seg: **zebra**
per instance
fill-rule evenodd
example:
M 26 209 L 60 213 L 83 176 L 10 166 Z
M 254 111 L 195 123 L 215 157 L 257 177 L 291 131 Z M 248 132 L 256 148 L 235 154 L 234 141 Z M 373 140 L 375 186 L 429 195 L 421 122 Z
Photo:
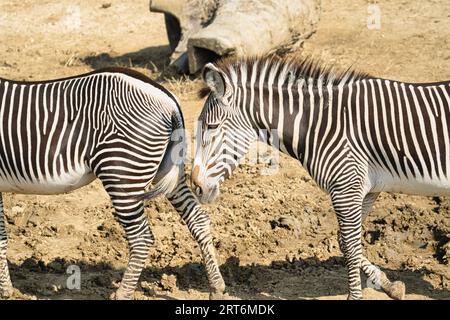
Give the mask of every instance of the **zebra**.
M 116 218 L 125 231 L 129 247 L 129 260 L 119 287 L 112 297 L 118 299 L 132 299 L 150 247 L 155 242 L 144 211 L 144 201 L 163 193 L 182 217 L 201 250 L 211 290 L 210 298 L 219 298 L 224 290 L 224 282 L 220 273 L 210 230 L 210 219 L 207 212 L 202 209 L 188 185 L 185 175 L 184 161 L 186 144 L 183 117 L 178 100 L 171 92 L 141 73 L 126 68 L 106 68 L 81 75 L 49 81 L 25 82 L 0 79 L 0 192 L 10 192 L 25 194 L 58 194 L 71 191 L 88 184 L 98 177 L 112 202 Z M 3 203 L 0 193 L 0 293 L 2 297 L 11 296 L 12 288 L 6 257 L 7 241 Z
M 400 281 L 392 282 L 362 254 L 361 234 L 363 222 L 380 192 L 450 196 L 450 81 L 418 84 L 382 79 L 352 70 L 340 72 L 311 58 L 279 58 L 266 56 L 254 58 L 227 59 L 205 65 L 202 74 L 206 86 L 198 94 L 207 98 L 198 120 L 197 146 L 191 179 L 192 186 L 201 202 L 213 202 L 219 194 L 219 184 L 229 177 L 253 142 L 259 140 L 278 147 L 280 151 L 298 160 L 320 187 L 330 195 L 339 225 L 339 245 L 344 256 L 348 274 L 348 299 L 362 299 L 360 269 L 364 272 L 372 283 L 386 292 L 391 298 L 402 299 L 405 295 L 405 284 Z

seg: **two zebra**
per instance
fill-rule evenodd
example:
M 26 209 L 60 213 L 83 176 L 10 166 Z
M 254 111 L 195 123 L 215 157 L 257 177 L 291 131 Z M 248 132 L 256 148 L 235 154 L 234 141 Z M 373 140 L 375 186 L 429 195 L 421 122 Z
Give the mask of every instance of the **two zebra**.
M 347 263 L 349 282 L 349 299 L 361 299 L 360 269 L 392 297 L 402 299 L 406 290 L 402 282 L 392 282 L 363 256 L 360 237 L 362 222 L 381 191 L 434 195 L 450 195 L 450 83 L 409 84 L 375 78 L 352 72 L 338 74 L 307 61 L 299 62 L 269 58 L 237 60 L 226 60 L 216 65 L 208 64 L 202 73 L 210 93 L 200 116 L 201 128 L 191 180 L 198 197 L 202 202 L 211 202 L 218 196 L 220 182 L 229 177 L 253 141 L 258 139 L 261 130 L 267 130 L 266 143 L 279 145 L 282 151 L 299 160 L 321 187 L 331 194 L 340 227 L 339 242 Z M 170 92 L 141 74 L 122 69 L 107 69 L 76 77 L 43 82 L 19 82 L 0 79 L 0 192 L 49 194 L 67 192 L 88 184 L 96 177 L 100 179 L 112 201 L 118 220 L 125 229 L 130 249 L 129 262 L 115 298 L 131 299 L 150 247 L 155 242 L 144 213 L 143 201 L 164 193 L 183 218 L 202 251 L 213 298 L 220 297 L 225 287 L 218 266 L 211 238 L 209 216 L 200 207 L 187 185 L 184 173 L 184 124 L 178 101 Z M 0 295 L 8 296 L 12 289 L 6 258 L 7 241 L 2 203 L 0 200 Z
M 321 188 L 330 194 L 339 225 L 339 243 L 348 269 L 349 299 L 362 299 L 360 269 L 392 298 L 403 299 L 406 289 L 402 282 L 392 282 L 362 254 L 361 237 L 361 225 L 379 194 L 384 191 L 424 195 L 450 195 L 450 82 L 412 84 L 376 78 L 352 71 L 337 73 L 307 59 L 302 61 L 267 58 L 224 60 L 216 64 L 207 64 L 202 73 L 207 86 L 199 92 L 208 97 L 199 117 L 199 131 L 192 175 L 192 185 L 201 202 L 211 202 L 218 196 L 220 183 L 230 175 L 253 142 L 259 138 L 299 161 Z

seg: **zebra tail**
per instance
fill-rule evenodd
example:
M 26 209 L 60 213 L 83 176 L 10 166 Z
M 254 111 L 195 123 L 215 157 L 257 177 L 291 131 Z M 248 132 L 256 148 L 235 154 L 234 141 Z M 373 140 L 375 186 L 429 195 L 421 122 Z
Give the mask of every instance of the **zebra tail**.
M 139 195 L 132 197 L 139 201 L 144 201 L 152 199 L 162 194 L 166 195 L 173 191 L 178 184 L 179 179 L 180 181 L 180 176 L 182 173 L 180 166 L 174 165 L 167 175 L 156 184 L 151 190 Z
M 176 188 L 181 177 L 184 173 L 184 149 L 182 158 L 176 159 L 177 163 L 172 163 L 172 153 L 175 147 L 179 147 L 181 142 L 183 144 L 185 143 L 183 119 L 182 119 L 180 114 L 176 113 L 172 115 L 172 135 L 167 147 L 163 158 L 158 169 L 157 176 L 161 177 L 152 189 L 142 194 L 132 197 L 139 201 L 144 201 L 152 199 L 162 194 L 166 195 L 173 191 Z M 174 131 L 179 137 L 173 135 Z

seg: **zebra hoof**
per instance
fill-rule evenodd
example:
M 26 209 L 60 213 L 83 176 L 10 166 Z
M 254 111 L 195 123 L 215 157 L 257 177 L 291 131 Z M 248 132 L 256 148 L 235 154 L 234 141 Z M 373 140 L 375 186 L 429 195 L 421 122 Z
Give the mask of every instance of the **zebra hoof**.
M 396 281 L 392 283 L 386 288 L 385 289 L 386 294 L 391 298 L 397 300 L 403 300 L 405 297 L 405 292 L 406 290 L 405 285 L 403 282 L 399 281 Z
M 132 292 L 127 292 L 121 288 L 119 286 L 119 288 L 116 292 L 111 295 L 110 299 L 113 300 L 133 300 L 134 298 L 134 293 Z
M 360 296 L 352 296 L 350 293 L 347 297 L 347 300 L 361 300 L 363 299 L 362 295 Z
M 224 300 L 225 295 L 224 293 L 214 292 L 210 292 L 209 299 L 212 300 Z

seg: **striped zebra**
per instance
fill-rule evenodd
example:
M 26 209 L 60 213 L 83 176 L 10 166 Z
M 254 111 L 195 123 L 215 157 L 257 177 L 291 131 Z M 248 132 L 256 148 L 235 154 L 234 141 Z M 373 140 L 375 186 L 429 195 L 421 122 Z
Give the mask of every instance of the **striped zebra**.
M 202 202 L 212 202 L 219 193 L 219 184 L 231 174 L 253 141 L 259 139 L 276 146 L 283 152 L 298 160 L 321 188 L 330 194 L 339 224 L 339 243 L 348 268 L 349 299 L 362 299 L 360 268 L 371 281 L 393 298 L 403 299 L 406 287 L 400 281 L 392 282 L 362 254 L 361 237 L 361 225 L 381 191 L 423 195 L 450 195 L 450 82 L 414 84 L 376 78 L 355 71 L 336 72 L 310 59 L 299 60 L 264 57 L 221 61 L 216 64 L 207 64 L 203 71 L 203 78 L 207 85 L 199 94 L 208 97 L 200 115 L 196 152 L 191 180 L 195 192 Z
M 225 289 L 216 259 L 210 231 L 210 221 L 206 212 L 202 210 L 187 184 L 184 171 L 185 142 L 184 123 L 178 101 L 169 91 L 142 74 L 128 69 L 109 68 L 78 76 L 50 81 L 22 82 L 0 79 L 0 192 L 11 192 L 26 194 L 57 194 L 71 191 L 88 184 L 96 178 L 100 179 L 112 201 L 116 217 L 125 230 L 129 246 L 129 261 L 119 288 L 113 296 L 117 299 L 129 299 L 133 297 L 135 288 L 154 238 L 145 215 L 143 201 L 164 194 L 180 214 L 202 251 L 211 288 L 211 298 L 218 297 Z M 6 259 L 7 239 L 3 206 L 0 193 L 0 293 L 4 298 L 11 294 L 12 288 Z

